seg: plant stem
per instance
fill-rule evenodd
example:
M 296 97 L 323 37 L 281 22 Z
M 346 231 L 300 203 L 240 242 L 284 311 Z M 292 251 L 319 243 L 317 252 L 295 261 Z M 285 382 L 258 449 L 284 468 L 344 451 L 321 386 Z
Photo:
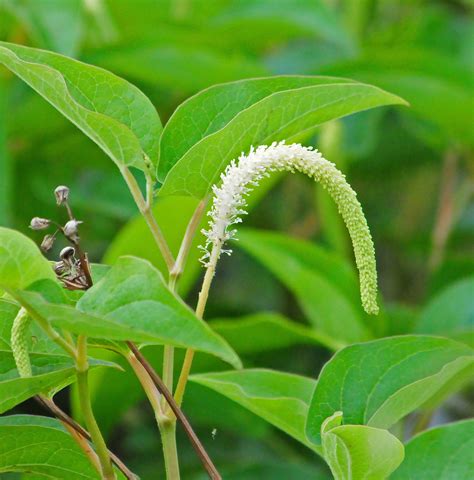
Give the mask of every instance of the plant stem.
M 166 477 L 169 480 L 180 480 L 180 474 L 178 457 L 176 439 L 176 421 L 171 419 L 167 419 L 159 423 L 159 428 L 161 436 L 165 461 Z
M 212 462 L 206 451 L 195 433 L 186 417 L 174 399 L 171 393 L 166 387 L 163 382 L 146 359 L 138 349 L 132 342 L 127 342 L 127 344 L 137 359 L 142 365 L 157 388 L 166 399 L 171 409 L 176 417 L 181 423 L 196 452 L 199 456 L 204 467 L 212 480 L 220 480 L 221 476 Z
M 145 200 L 136 179 L 128 168 L 122 168 L 121 172 L 133 197 L 135 202 L 146 222 L 160 251 L 162 254 L 169 271 L 173 268 L 175 262 L 172 254 L 162 232 L 157 223 L 151 209 L 151 204 Z
M 101 465 L 102 475 L 105 480 L 115 480 L 116 478 L 110 458 L 108 450 L 101 432 L 94 416 L 90 399 L 90 394 L 88 380 L 88 369 L 89 367 L 87 359 L 87 338 L 83 335 L 78 336 L 76 366 L 79 400 L 82 412 L 88 429 L 91 435 L 92 440 Z
M 208 298 L 210 289 L 215 273 L 217 262 L 219 258 L 222 244 L 215 244 L 212 250 L 209 262 L 206 270 L 198 300 L 196 311 L 196 316 L 202 320 Z M 182 368 L 178 381 L 174 396 L 178 405 L 181 405 L 184 395 L 185 389 L 192 365 L 195 350 L 187 349 Z

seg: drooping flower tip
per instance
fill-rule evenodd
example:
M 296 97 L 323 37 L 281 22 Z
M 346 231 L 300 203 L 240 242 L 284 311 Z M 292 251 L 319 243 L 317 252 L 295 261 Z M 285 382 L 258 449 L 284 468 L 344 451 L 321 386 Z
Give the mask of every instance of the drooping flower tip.
M 215 260 L 222 252 L 231 253 L 221 250 L 226 241 L 235 238 L 236 230 L 230 227 L 242 221 L 242 215 L 246 214 L 247 196 L 262 179 L 274 171 L 300 172 L 305 174 L 321 184 L 328 192 L 334 200 L 351 236 L 357 265 L 359 272 L 362 304 L 368 313 L 374 314 L 378 313 L 377 298 L 377 277 L 374 247 L 368 226 L 360 204 L 354 191 L 347 182 L 343 173 L 338 170 L 334 164 L 328 161 L 316 150 L 296 144 L 287 145 L 283 142 L 275 143 L 269 146 L 252 147 L 247 155 L 242 154 L 237 162 L 233 160 L 221 175 L 221 185 L 212 188 L 214 194 L 212 207 L 208 214 L 210 218 L 208 230 L 202 230 L 207 240 L 202 248 L 205 253 L 201 260 L 207 266 L 213 253 L 216 250 Z

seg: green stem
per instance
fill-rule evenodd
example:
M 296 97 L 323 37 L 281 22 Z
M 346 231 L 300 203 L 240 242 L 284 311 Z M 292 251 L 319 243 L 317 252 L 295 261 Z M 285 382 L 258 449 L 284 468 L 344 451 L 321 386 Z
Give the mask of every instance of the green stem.
M 178 457 L 176 439 L 176 420 L 167 419 L 163 422 L 160 422 L 159 427 L 161 435 L 163 447 L 163 451 L 165 462 L 166 476 L 167 480 L 179 480 L 180 478 L 179 464 Z
M 97 455 L 99 459 L 102 471 L 102 475 L 105 480 L 115 480 L 116 478 L 107 447 L 92 410 L 88 380 L 88 371 L 89 367 L 87 357 L 87 338 L 81 334 L 78 338 L 77 350 L 76 369 L 78 390 L 80 406 L 88 429 L 90 433 Z
M 202 320 L 208 298 L 210 289 L 215 273 L 217 262 L 219 258 L 222 246 L 221 242 L 213 247 L 200 292 L 196 309 L 196 316 Z M 191 369 L 194 356 L 194 350 L 190 349 L 187 349 L 181 372 L 178 381 L 174 396 L 177 404 L 181 405 L 183 399 L 186 386 Z
M 144 218 L 163 257 L 169 271 L 172 269 L 175 263 L 174 258 L 172 254 L 161 230 L 158 225 L 151 209 L 151 202 L 145 200 L 136 179 L 128 168 L 122 168 L 121 172 L 140 212 Z

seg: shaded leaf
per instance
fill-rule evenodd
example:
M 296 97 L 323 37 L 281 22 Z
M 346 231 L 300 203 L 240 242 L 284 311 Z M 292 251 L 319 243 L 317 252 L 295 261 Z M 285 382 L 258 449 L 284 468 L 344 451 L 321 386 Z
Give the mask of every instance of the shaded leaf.
M 422 311 L 415 327 L 415 333 L 434 334 L 449 336 L 468 343 L 472 340 L 474 333 L 474 277 L 471 277 L 458 281 L 446 288 L 429 301 Z
M 360 424 L 382 428 L 388 428 L 400 419 L 423 404 L 436 395 L 460 372 L 472 366 L 474 362 L 473 349 L 448 339 L 424 336 L 400 336 L 349 346 L 338 352 L 322 369 L 311 403 L 306 429 L 309 439 L 319 445 L 321 441 L 320 430 L 324 420 L 336 411 L 344 411 L 344 422 L 348 424 Z
M 83 28 L 82 22 L 83 18 L 82 3 L 80 0 L 44 0 L 40 1 L 32 0 L 23 0 L 19 2 L 15 0 L 4 0 L 3 4 L 16 16 L 19 18 L 34 41 L 38 46 L 68 55 L 76 55 Z
M 312 329 L 307 326 L 289 320 L 278 313 L 262 312 L 234 319 L 221 318 L 209 320 L 209 325 L 227 341 L 235 351 L 242 355 L 274 350 L 302 344 L 317 345 L 322 345 L 332 350 L 336 350 L 342 346 L 331 338 Z
M 189 377 L 192 381 L 208 387 L 238 403 L 315 451 L 319 449 L 307 440 L 304 430 L 304 425 L 308 409 L 309 401 L 316 382 L 311 379 L 296 375 L 264 369 L 245 369 L 245 370 L 193 375 Z
M 369 82 L 399 94 L 411 104 L 411 110 L 430 122 L 434 122 L 445 131 L 448 137 L 452 136 L 472 145 L 472 130 L 471 113 L 474 108 L 473 99 L 473 72 L 469 67 L 458 64 L 452 58 L 448 58 L 425 51 L 410 49 L 387 49 L 380 48 L 367 51 L 362 58 L 326 67 L 321 70 L 325 73 L 335 75 L 348 75 L 361 81 Z
M 18 377 L 18 372 L 11 351 L 6 351 L 0 350 L 0 413 L 4 412 L 37 394 L 42 393 L 52 396 L 58 391 L 73 382 L 76 374 L 76 369 L 73 360 L 69 357 L 65 355 L 55 355 L 39 353 L 30 353 L 30 359 L 33 376 L 22 378 Z M 113 364 L 94 360 L 90 360 L 91 368 L 98 366 L 110 366 Z
M 308 319 L 321 335 L 332 338 L 334 344 L 341 346 L 346 343 L 368 339 L 372 335 L 364 324 L 356 274 L 346 261 L 316 245 L 276 233 L 245 229 L 239 229 L 237 245 L 253 256 L 272 272 L 295 296 Z

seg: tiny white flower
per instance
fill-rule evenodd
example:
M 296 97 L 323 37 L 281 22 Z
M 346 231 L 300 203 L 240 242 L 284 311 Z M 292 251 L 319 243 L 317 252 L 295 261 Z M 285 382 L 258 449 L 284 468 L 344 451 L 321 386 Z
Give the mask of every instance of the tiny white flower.
M 201 232 L 206 236 L 206 244 L 201 247 L 205 252 L 201 260 L 207 266 L 212 262 L 216 263 L 221 253 L 231 254 L 231 250 L 222 250 L 223 245 L 229 240 L 235 238 L 236 230 L 230 227 L 242 221 L 241 216 L 246 214 L 247 196 L 259 183 L 261 179 L 276 171 L 301 172 L 321 183 L 335 201 L 347 227 L 351 237 L 360 278 L 362 304 L 368 313 L 378 313 L 377 298 L 377 277 L 374 248 L 369 229 L 360 204 L 354 191 L 347 182 L 344 175 L 338 170 L 334 164 L 328 161 L 316 150 L 296 144 L 287 145 L 283 142 L 275 143 L 269 146 L 260 146 L 255 150 L 252 146 L 248 155 L 241 154 L 237 163 L 234 159 L 221 175 L 222 182 L 220 186 L 213 185 L 213 205 L 208 214 L 210 218 L 208 229 Z

